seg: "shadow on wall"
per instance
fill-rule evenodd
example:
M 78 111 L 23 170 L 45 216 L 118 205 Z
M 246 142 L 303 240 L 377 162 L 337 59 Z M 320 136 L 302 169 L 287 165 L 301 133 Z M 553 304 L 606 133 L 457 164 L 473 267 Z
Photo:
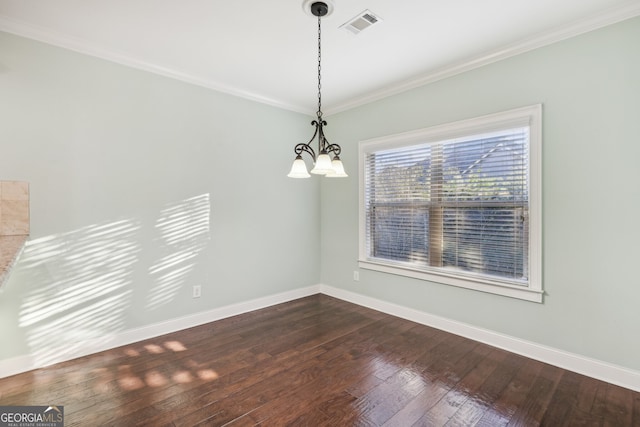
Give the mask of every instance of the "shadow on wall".
M 149 274 L 152 280 L 152 288 L 147 300 L 147 309 L 156 309 L 171 302 L 178 291 L 186 281 L 189 274 L 195 266 L 195 259 L 206 246 L 210 238 L 210 206 L 209 195 L 205 194 L 168 206 L 161 211 L 155 226 L 158 236 L 154 241 L 154 245 L 160 249 L 160 256 L 149 269 Z
M 147 270 L 150 286 L 145 299 L 147 310 L 157 309 L 173 300 L 195 266 L 197 256 L 206 246 L 209 239 L 210 198 L 207 193 L 168 206 L 161 210 L 154 225 L 153 248 L 155 256 L 150 267 L 140 266 L 142 249 L 141 242 L 142 228 L 146 225 L 135 219 L 125 219 L 86 227 L 73 231 L 28 241 L 18 267 L 29 286 L 19 312 L 19 326 L 23 330 L 36 365 L 47 365 L 76 354 L 91 341 L 108 342 L 112 336 L 125 329 L 125 316 L 130 306 L 134 287 L 134 272 Z M 135 285 L 135 289 L 143 289 L 147 286 Z

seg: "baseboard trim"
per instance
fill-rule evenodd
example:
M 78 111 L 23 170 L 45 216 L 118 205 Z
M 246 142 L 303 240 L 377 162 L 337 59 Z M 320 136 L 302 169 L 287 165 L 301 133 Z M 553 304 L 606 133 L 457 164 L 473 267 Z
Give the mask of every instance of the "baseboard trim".
M 448 332 L 512 352 L 536 360 L 636 391 L 640 391 L 640 372 L 576 354 L 499 333 L 367 296 L 327 285 L 319 284 L 217 308 L 207 311 L 125 331 L 98 339 L 81 343 L 73 349 L 61 348 L 57 350 L 55 359 L 49 359 L 45 362 L 32 355 L 20 356 L 0 361 L 0 379 L 9 376 L 137 342 L 267 307 L 320 293 Z
M 605 362 L 510 336 L 424 312 L 349 291 L 325 285 L 320 285 L 320 292 L 339 299 L 432 327 L 477 341 L 574 372 L 636 391 L 640 391 L 640 372 Z
M 51 355 L 44 360 L 33 354 L 0 360 L 0 378 L 6 377 L 92 354 L 141 341 L 215 321 L 297 299 L 320 293 L 320 284 L 308 287 L 292 290 L 243 302 L 237 303 L 190 315 L 116 333 L 80 343 L 72 348 L 67 347 L 54 349 L 46 353 Z

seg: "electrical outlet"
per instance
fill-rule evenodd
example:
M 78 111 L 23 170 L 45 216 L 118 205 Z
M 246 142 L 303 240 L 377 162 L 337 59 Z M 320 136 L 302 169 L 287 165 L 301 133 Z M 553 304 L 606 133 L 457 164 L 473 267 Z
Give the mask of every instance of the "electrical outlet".
M 355 270 L 353 272 L 353 280 L 355 281 L 359 281 L 359 271 Z
M 192 291 L 192 297 L 195 298 L 200 298 L 201 296 L 201 286 L 199 285 L 194 285 Z

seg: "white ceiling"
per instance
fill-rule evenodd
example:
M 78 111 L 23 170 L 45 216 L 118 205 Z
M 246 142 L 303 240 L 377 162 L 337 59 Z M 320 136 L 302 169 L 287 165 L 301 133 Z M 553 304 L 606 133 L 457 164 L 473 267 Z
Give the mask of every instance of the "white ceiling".
M 314 113 L 317 108 L 317 20 L 303 11 L 301 0 L 0 0 L 0 30 L 31 38 L 295 111 Z M 628 18 L 640 15 L 640 0 L 334 0 L 334 12 L 322 20 L 322 101 L 325 114 L 342 110 L 446 76 Z M 338 27 L 367 8 L 383 21 L 355 35 Z

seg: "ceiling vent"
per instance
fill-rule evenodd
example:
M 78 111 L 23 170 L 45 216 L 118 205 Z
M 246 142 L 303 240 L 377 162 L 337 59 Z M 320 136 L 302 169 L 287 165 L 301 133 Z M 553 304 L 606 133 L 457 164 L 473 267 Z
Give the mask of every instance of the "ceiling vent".
M 354 34 L 357 34 L 369 27 L 382 21 L 381 19 L 369 10 L 365 10 L 339 27 L 345 29 Z

